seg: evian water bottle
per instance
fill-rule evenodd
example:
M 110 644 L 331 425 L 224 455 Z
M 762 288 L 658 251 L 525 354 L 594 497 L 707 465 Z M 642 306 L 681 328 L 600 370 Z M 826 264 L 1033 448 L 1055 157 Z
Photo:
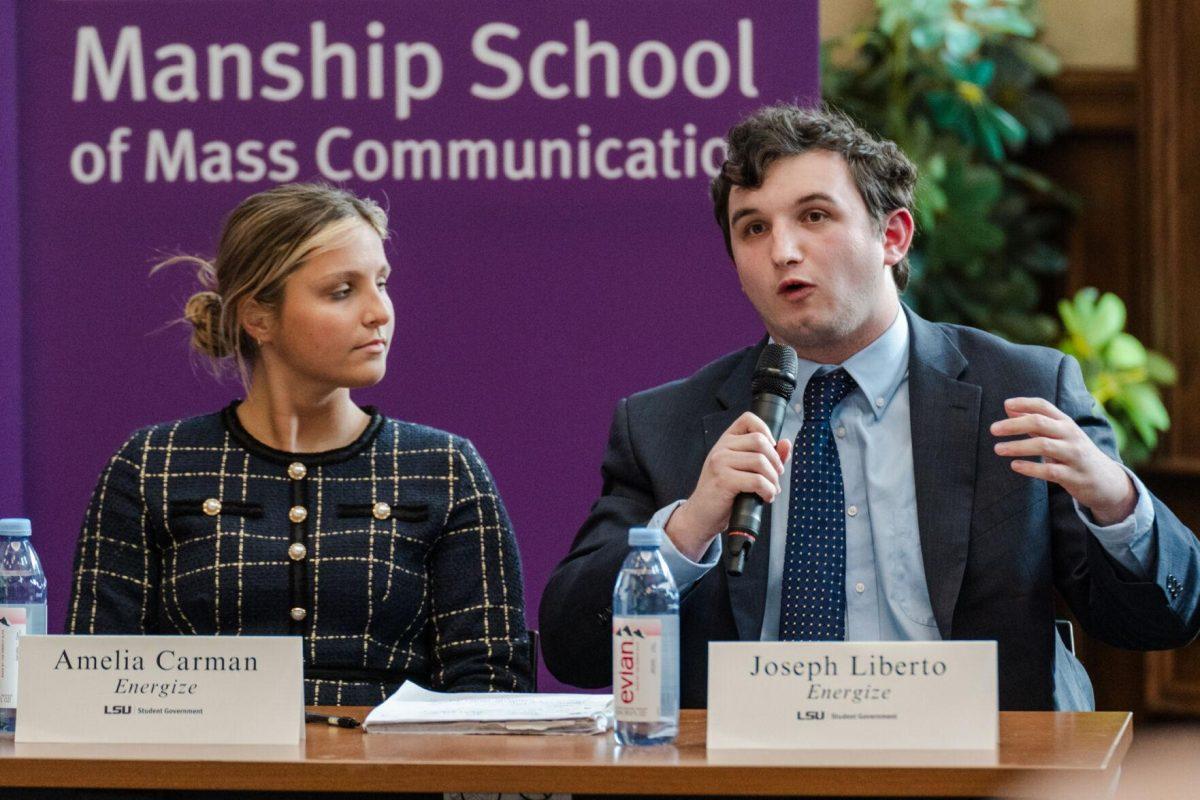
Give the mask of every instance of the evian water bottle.
M 630 550 L 617 579 L 613 594 L 613 684 L 616 740 L 619 745 L 669 743 L 675 739 L 678 729 L 679 705 L 679 593 L 659 549 L 664 534 L 660 529 L 632 528 L 629 533 Z
M 17 639 L 22 634 L 45 634 L 47 617 L 45 577 L 38 556 L 29 542 L 31 528 L 29 519 L 0 519 L 0 735 L 11 735 L 15 732 L 17 675 Z

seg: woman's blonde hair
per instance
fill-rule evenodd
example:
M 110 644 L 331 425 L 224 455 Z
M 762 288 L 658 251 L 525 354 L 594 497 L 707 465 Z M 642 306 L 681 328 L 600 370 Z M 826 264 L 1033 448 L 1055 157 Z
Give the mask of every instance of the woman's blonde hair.
M 269 308 L 278 308 L 287 278 L 311 258 L 337 246 L 359 223 L 367 223 L 383 240 L 388 238 L 387 215 L 377 203 L 329 185 L 318 183 L 285 184 L 248 197 L 232 211 L 225 223 L 215 258 L 211 261 L 191 255 L 174 256 L 154 266 L 154 271 L 172 264 L 187 263 L 197 266 L 197 276 L 203 289 L 188 298 L 183 317 L 193 327 L 192 348 L 210 359 L 217 374 L 232 360 L 244 385 L 249 385 L 250 367 L 257 354 L 257 343 L 243 330 L 241 312 L 245 300 L 252 299 Z

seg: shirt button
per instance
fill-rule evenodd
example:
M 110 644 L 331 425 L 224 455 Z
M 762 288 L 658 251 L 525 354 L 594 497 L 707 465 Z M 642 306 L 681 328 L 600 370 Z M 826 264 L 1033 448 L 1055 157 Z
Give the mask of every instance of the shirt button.
M 865 584 L 862 582 L 857 582 L 854 587 L 856 593 L 862 594 L 865 590 Z
M 302 621 L 307 617 L 307 611 L 303 608 L 297 607 L 291 609 L 290 614 L 291 618 L 297 622 Z
M 846 434 L 846 428 L 840 425 L 836 428 L 835 433 L 838 438 L 845 438 Z
M 885 405 L 885 401 L 883 397 L 877 397 L 875 400 L 876 407 L 881 408 Z
M 854 505 L 850 505 L 847 510 L 847 514 L 852 517 L 856 516 L 858 512 L 858 508 Z
M 382 521 L 387 519 L 391 516 L 392 510 L 391 506 L 385 502 L 376 502 L 372 508 L 372 515 L 378 520 Z
M 307 473 L 306 466 L 300 462 L 293 462 L 288 466 L 287 471 L 290 478 L 297 481 L 305 478 Z
M 299 561 L 305 558 L 307 553 L 306 546 L 302 543 L 297 542 L 290 545 L 288 549 L 288 555 L 291 560 L 295 561 Z
M 802 403 L 796 403 L 793 407 L 796 412 L 798 413 L 802 413 L 803 411 L 803 407 Z
M 296 523 L 302 523 L 307 517 L 307 509 L 302 506 L 298 505 L 293 507 L 288 511 L 288 516 L 291 522 Z
M 222 507 L 220 500 L 215 498 L 207 498 L 202 505 L 202 509 L 205 514 L 211 516 L 216 516 L 220 514 Z

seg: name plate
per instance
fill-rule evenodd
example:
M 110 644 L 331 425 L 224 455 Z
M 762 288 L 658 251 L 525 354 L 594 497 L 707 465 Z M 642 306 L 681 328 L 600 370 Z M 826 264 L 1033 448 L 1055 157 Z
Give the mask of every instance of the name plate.
M 305 738 L 301 637 L 165 636 L 24 636 L 20 639 L 16 742 L 243 744 L 297 744 Z
M 996 642 L 712 642 L 709 646 L 707 747 L 711 749 L 935 749 L 972 750 L 994 749 L 998 743 L 998 683 Z

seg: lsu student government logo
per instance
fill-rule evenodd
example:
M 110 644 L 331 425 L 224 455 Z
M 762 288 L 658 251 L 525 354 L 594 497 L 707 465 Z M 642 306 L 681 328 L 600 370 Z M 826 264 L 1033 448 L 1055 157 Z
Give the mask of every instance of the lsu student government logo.
M 132 706 L 128 705 L 104 705 L 104 715 L 127 715 L 132 714 Z
M 809 710 L 809 711 L 796 711 L 796 717 L 798 721 L 806 721 L 823 720 L 826 716 L 826 712 Z

